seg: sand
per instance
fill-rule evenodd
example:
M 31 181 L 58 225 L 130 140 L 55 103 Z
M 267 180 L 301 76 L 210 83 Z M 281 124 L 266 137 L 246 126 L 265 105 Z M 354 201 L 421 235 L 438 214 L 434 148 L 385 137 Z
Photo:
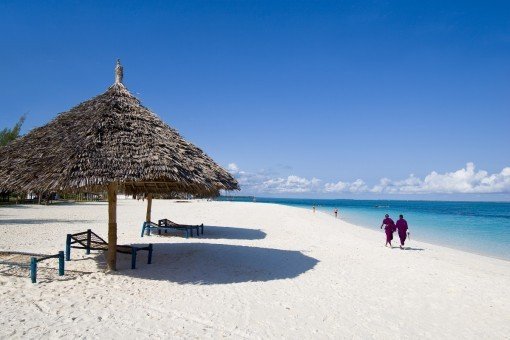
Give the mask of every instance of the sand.
M 119 244 L 155 243 L 153 264 L 147 265 L 145 253 L 139 256 L 137 270 L 130 270 L 130 256 L 119 255 L 119 271 L 106 274 L 104 253 L 95 252 L 87 256 L 83 250 L 72 250 L 72 262 L 66 262 L 66 277 L 56 276 L 57 261 L 47 262 L 40 271 L 38 284 L 29 283 L 28 271 L 0 265 L 0 337 L 5 338 L 123 338 L 127 339 L 157 337 L 212 338 L 377 338 L 463 338 L 510 339 L 510 262 L 410 240 L 408 250 L 384 248 L 384 233 L 378 229 L 371 230 L 352 225 L 321 212 L 269 204 L 195 201 L 188 204 L 156 199 L 153 204 L 153 219 L 167 217 L 182 223 L 202 223 L 206 224 L 204 237 L 187 239 L 177 236 L 140 237 L 141 223 L 145 216 L 145 201 L 119 200 Z M 0 249 L 50 253 L 65 249 L 65 234 L 91 229 L 106 238 L 107 232 L 107 207 L 105 203 L 79 203 L 45 206 L 17 206 L 0 208 Z

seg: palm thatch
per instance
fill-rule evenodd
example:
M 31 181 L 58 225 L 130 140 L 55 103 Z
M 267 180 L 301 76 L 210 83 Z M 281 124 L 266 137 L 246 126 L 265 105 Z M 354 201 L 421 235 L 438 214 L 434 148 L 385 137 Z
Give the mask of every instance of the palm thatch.
M 178 133 L 140 103 L 122 84 L 123 72 L 122 65 L 117 61 L 115 83 L 104 93 L 80 104 L 69 111 L 60 114 L 47 125 L 33 130 L 26 135 L 0 148 L 0 191 L 49 192 L 108 192 L 108 209 L 109 223 L 108 242 L 109 248 L 107 264 L 110 269 L 116 270 L 117 223 L 116 218 L 116 196 L 119 191 L 128 194 L 147 194 L 148 200 L 146 220 L 150 220 L 152 194 L 172 193 L 179 192 L 204 195 L 215 195 L 220 189 L 231 190 L 239 189 L 237 181 L 225 170 L 219 166 L 200 149 L 182 138 Z
M 200 149 L 182 138 L 177 131 L 165 124 L 160 118 L 145 107 L 126 88 L 122 83 L 118 82 L 113 85 L 104 93 L 60 114 L 45 126 L 35 129 L 4 147 L 0 148 L 0 190 L 46 192 L 105 191 L 108 184 L 114 182 L 119 183 L 119 190 L 127 194 L 183 192 L 201 194 L 215 194 L 219 189 L 232 190 L 239 189 L 236 180 L 225 170 L 218 165 Z

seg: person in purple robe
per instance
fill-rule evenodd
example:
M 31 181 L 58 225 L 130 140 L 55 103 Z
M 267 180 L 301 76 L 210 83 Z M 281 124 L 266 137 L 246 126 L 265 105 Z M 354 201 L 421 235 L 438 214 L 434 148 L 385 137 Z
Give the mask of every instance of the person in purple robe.
M 399 219 L 396 223 L 396 229 L 398 230 L 398 234 L 400 239 L 400 248 L 403 249 L 404 244 L 407 237 L 407 233 L 408 227 L 407 221 L 404 219 L 403 215 L 399 215 Z
M 386 237 L 386 242 L 385 246 L 392 248 L 391 242 L 393 238 L 393 234 L 395 230 L 395 225 L 394 221 L 390 218 L 388 214 L 386 214 L 384 219 L 381 225 L 381 230 L 384 226 Z

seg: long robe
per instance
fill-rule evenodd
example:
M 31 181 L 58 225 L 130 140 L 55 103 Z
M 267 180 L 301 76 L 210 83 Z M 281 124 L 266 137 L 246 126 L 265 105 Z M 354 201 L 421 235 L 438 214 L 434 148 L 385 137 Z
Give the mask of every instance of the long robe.
M 398 230 L 398 234 L 400 239 L 401 245 L 403 246 L 407 237 L 407 235 L 408 225 L 406 220 L 402 218 L 403 219 L 399 219 L 396 224 L 396 229 Z
M 388 217 L 383 220 L 383 224 L 385 225 L 386 241 L 386 242 L 390 242 L 393 238 L 393 233 L 395 230 L 395 225 L 394 221 L 390 218 Z

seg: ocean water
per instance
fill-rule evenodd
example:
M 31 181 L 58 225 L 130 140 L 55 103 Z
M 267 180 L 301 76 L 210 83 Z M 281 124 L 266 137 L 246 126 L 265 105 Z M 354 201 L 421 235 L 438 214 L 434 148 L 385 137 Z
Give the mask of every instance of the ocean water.
M 357 200 L 295 199 L 261 198 L 257 197 L 255 202 L 266 203 L 274 203 L 309 209 L 314 205 L 320 210 L 333 214 L 333 208 L 339 208 L 339 218 L 362 227 L 378 230 L 386 212 L 396 221 L 399 214 L 403 214 L 409 225 L 411 238 L 479 254 L 510 260 L 510 202 L 460 202 L 438 201 L 409 201 L 387 200 Z M 253 198 L 242 197 L 235 200 L 252 202 Z M 381 243 L 384 237 L 381 232 Z M 220 198 L 225 201 L 230 198 Z

